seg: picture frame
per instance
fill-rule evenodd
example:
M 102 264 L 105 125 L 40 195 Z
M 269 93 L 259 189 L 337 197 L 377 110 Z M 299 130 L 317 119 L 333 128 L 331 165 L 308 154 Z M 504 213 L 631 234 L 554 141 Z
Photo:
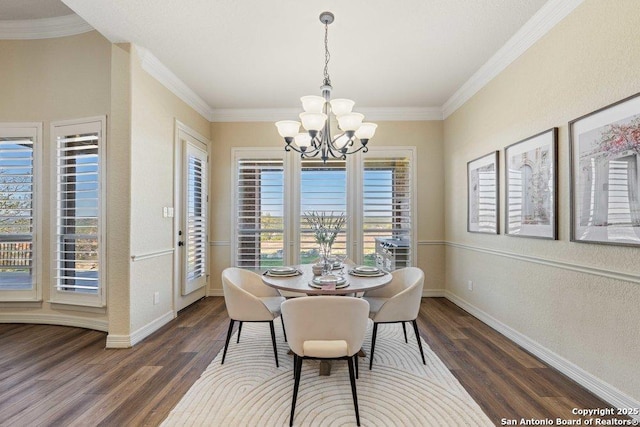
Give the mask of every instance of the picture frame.
M 495 234 L 499 234 L 499 151 L 494 151 L 476 159 L 472 160 L 467 163 L 467 231 L 475 233 Z
M 569 122 L 570 182 L 570 196 L 571 242 L 577 242 L 629 246 L 640 246 L 640 94 L 638 93 L 585 115 Z
M 558 128 L 554 127 L 505 147 L 505 234 L 510 236 L 557 240 L 557 148 Z

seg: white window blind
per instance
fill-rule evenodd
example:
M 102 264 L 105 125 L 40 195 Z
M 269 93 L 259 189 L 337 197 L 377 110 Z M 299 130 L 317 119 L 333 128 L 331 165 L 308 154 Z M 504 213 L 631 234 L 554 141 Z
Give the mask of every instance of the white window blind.
M 237 185 L 235 213 L 236 217 L 236 228 L 235 257 L 237 266 L 248 268 L 259 268 L 272 266 L 283 265 L 284 247 L 284 159 L 237 159 Z
M 385 156 L 369 155 L 364 158 L 363 169 L 363 198 L 362 202 L 363 246 L 364 264 L 375 265 L 375 238 L 400 239 L 407 244 L 408 256 L 408 264 L 412 265 L 411 260 L 414 256 L 411 252 L 412 222 L 412 200 L 413 196 L 411 163 L 411 158 L 407 156 Z
M 56 145 L 55 167 L 56 183 L 56 196 L 55 265 L 54 269 L 55 281 L 55 289 L 59 292 L 98 295 L 101 287 L 101 259 L 100 255 L 101 205 L 101 156 L 103 140 L 102 130 L 103 122 L 87 122 L 81 125 L 53 126 L 53 135 Z
M 206 231 L 207 209 L 207 181 L 205 160 L 196 155 L 190 154 L 188 158 L 187 211 L 187 240 L 186 244 L 187 256 L 187 280 L 195 280 L 206 275 L 206 263 L 207 243 Z
M 30 290 L 34 288 L 34 190 L 34 137 L 22 137 L 0 136 L 0 291 L 19 291 Z
M 304 217 L 305 213 L 312 211 L 323 213 L 328 216 L 338 216 L 347 213 L 347 185 L 346 162 L 341 160 L 333 160 L 324 164 L 321 160 L 311 159 L 303 159 L 301 163 L 300 184 L 300 263 L 310 263 L 318 261 L 320 257 L 318 246 L 314 238 L 313 232 Z M 347 250 L 347 235 L 348 221 L 344 228 L 338 235 L 332 247 L 332 255 L 346 255 Z

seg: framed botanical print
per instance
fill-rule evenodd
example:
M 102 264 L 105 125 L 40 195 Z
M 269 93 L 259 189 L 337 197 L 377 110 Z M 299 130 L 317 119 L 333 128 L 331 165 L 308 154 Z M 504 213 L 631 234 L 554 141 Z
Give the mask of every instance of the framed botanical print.
M 595 243 L 617 245 L 640 246 L 640 93 L 627 98 L 569 122 L 571 173 L 570 180 L 571 188 L 571 240 L 575 242 Z
M 557 140 L 558 128 L 553 128 L 505 147 L 505 177 L 506 189 L 505 212 L 505 234 L 512 236 L 552 239 L 557 239 Z
M 468 191 L 467 210 L 467 230 L 471 232 L 493 234 L 499 234 L 499 203 L 498 160 L 499 152 L 495 151 L 477 159 L 467 162 L 467 187 Z

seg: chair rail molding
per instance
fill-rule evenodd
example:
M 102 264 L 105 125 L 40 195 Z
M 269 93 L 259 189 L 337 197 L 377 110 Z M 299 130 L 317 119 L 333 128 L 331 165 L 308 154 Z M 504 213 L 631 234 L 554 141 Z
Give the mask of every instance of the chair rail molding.
M 131 256 L 131 260 L 134 262 L 150 259 L 154 258 L 173 254 L 176 250 L 173 248 L 167 248 L 169 249 L 164 249 L 147 253 L 140 254 Z
M 452 242 L 447 242 L 446 246 L 457 248 L 499 256 L 548 266 L 577 272 L 599 276 L 618 280 L 627 281 L 640 284 L 640 275 L 601 268 L 591 267 L 570 262 L 558 261 L 541 257 L 521 254 L 501 250 L 485 248 L 476 246 Z

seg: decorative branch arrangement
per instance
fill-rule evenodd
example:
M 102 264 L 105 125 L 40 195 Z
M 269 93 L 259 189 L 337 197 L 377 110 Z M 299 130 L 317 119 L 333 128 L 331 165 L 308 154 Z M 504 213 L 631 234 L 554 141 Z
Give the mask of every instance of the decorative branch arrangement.
M 313 231 L 316 242 L 321 245 L 325 245 L 330 248 L 333 244 L 338 234 L 344 227 L 347 218 L 343 212 L 332 212 L 328 213 L 325 211 L 307 211 L 304 215 L 305 219 Z

